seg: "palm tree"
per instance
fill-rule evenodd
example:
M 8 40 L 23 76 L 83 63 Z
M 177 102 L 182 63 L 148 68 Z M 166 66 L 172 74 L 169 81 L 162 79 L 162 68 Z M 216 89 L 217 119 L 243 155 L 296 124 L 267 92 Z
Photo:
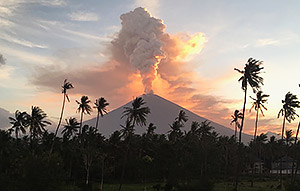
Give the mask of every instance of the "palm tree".
M 150 112 L 150 108 L 148 107 L 142 107 L 145 103 L 142 97 L 137 97 L 132 103 L 132 107 L 124 107 L 123 115 L 121 118 L 125 117 L 126 116 L 128 121 L 134 126 L 137 125 L 143 126 L 146 125 L 146 118 L 147 116 Z
M 179 114 L 177 115 L 179 116 L 174 119 L 176 120 L 180 123 L 183 124 L 183 122 L 187 122 L 188 121 L 188 117 L 185 112 L 184 110 L 180 110 Z
M 29 115 L 27 120 L 28 120 L 29 129 L 31 134 L 30 136 L 34 139 L 41 135 L 46 131 L 45 127 L 48 125 L 50 125 L 52 124 L 44 119 L 48 116 L 47 115 L 42 109 L 37 106 L 32 106 L 31 113 L 31 115 Z
M 300 107 L 300 103 L 298 100 L 297 96 L 292 94 L 293 93 L 288 92 L 285 96 L 285 98 L 286 99 L 282 100 L 283 106 L 280 110 L 278 114 L 278 118 L 281 116 L 279 115 L 283 116 L 282 136 L 282 141 L 284 137 L 284 133 L 286 119 L 289 123 L 296 118 L 295 117 L 295 116 L 299 117 L 300 116 L 296 113 L 295 108 L 299 108 Z
M 132 107 L 124 107 L 123 116 L 120 118 L 127 117 L 126 123 L 126 127 L 122 126 L 124 131 L 122 134 L 126 133 L 127 134 L 124 134 L 128 136 L 128 140 L 124 157 L 122 172 L 120 181 L 119 190 L 120 191 L 121 191 L 123 183 L 123 179 L 125 174 L 125 168 L 127 160 L 129 150 L 130 146 L 131 138 L 133 134 L 134 130 L 134 126 L 137 125 L 143 126 L 146 125 L 146 119 L 147 115 L 151 112 L 149 107 L 141 107 L 146 104 L 143 99 L 142 97 L 136 97 L 136 99 L 131 103 Z
M 169 140 L 175 143 L 176 142 L 178 141 L 176 140 L 179 140 L 183 133 L 182 133 L 181 129 L 183 126 L 183 124 L 176 120 L 171 124 L 173 125 L 169 125 L 171 129 L 169 132 L 170 133 L 169 136 Z
M 65 106 L 66 98 L 68 102 L 70 102 L 67 92 L 67 90 L 74 88 L 71 82 L 68 82 L 67 79 L 65 79 L 63 85 L 61 86 L 62 88 L 63 97 L 63 101 L 62 106 L 61 113 L 57 127 L 55 133 L 55 138 L 57 135 L 58 131 L 61 124 L 62 118 L 63 118 L 63 114 Z
M 66 123 L 68 124 L 64 125 L 64 129 L 62 131 L 63 136 L 67 137 L 65 138 L 70 138 L 72 136 L 77 133 L 77 132 L 80 127 L 80 123 L 78 123 L 76 118 L 70 117 L 67 121 L 66 119 Z
M 106 113 L 107 113 L 107 109 L 106 108 L 109 104 L 102 96 L 101 98 L 97 99 L 95 103 L 93 104 L 95 104 L 94 108 L 96 108 L 98 112 L 97 115 L 96 125 L 96 129 L 98 129 L 99 116 L 101 115 L 102 118 L 105 112 Z
M 240 70 L 236 68 L 233 69 L 235 70 L 242 74 L 242 76 L 237 80 L 242 82 L 242 89 L 244 92 L 244 99 L 243 110 L 242 114 L 243 114 L 241 125 L 240 127 L 239 144 L 241 144 L 241 136 L 243 128 L 245 115 L 245 111 L 247 94 L 247 88 L 249 83 L 250 87 L 254 90 L 252 91 L 255 92 L 259 89 L 262 84 L 263 86 L 263 78 L 259 76 L 259 75 L 264 67 L 261 67 L 262 63 L 262 61 L 256 60 L 250 57 L 245 65 L 244 70 Z
M 278 118 L 281 116 L 279 115 L 283 116 L 283 122 L 282 131 L 281 142 L 283 143 L 284 136 L 284 132 L 286 120 L 290 123 L 290 122 L 296 118 L 295 116 L 300 116 L 296 113 L 295 108 L 300 108 L 300 103 L 298 100 L 297 96 L 292 94 L 293 93 L 288 92 L 285 96 L 285 98 L 286 99 L 282 100 L 283 107 L 280 110 L 278 114 Z M 280 160 L 280 184 L 282 188 L 282 157 Z
M 154 131 L 156 128 L 156 126 L 152 123 L 151 122 L 147 128 L 146 133 L 146 135 L 152 135 L 150 136 L 154 135 Z
M 28 116 L 29 115 L 25 112 L 21 112 L 18 110 L 16 110 L 15 114 L 15 118 L 11 117 L 9 117 L 10 123 L 12 124 L 12 128 L 11 126 L 10 130 L 15 132 L 15 136 L 17 140 L 18 138 L 18 137 L 20 130 L 24 135 L 26 132 L 26 119 Z
M 134 126 L 128 121 L 127 120 L 125 126 L 121 125 L 120 125 L 122 129 L 120 130 L 121 136 L 122 138 L 127 139 L 130 137 L 134 134 Z
M 235 110 L 234 114 L 232 116 L 231 114 L 232 120 L 230 124 L 231 126 L 234 122 L 235 126 L 235 133 L 234 136 L 236 141 L 237 137 L 237 128 L 240 128 L 240 125 L 238 120 L 243 118 L 243 114 L 238 110 Z
M 77 104 L 79 105 L 77 111 L 80 112 L 81 112 L 80 122 L 80 126 L 79 133 L 81 133 L 82 124 L 83 118 L 83 114 L 89 114 L 89 116 L 92 110 L 91 106 L 89 105 L 90 101 L 88 97 L 89 96 L 82 96 L 81 98 L 81 102 L 80 102 L 76 100 Z
M 266 98 L 270 96 L 262 93 L 264 92 L 260 91 L 258 91 L 256 95 L 256 98 L 254 98 L 250 96 L 251 99 L 254 100 L 254 101 L 251 108 L 250 109 L 250 113 L 253 108 L 254 108 L 256 112 L 256 120 L 255 125 L 254 138 L 255 140 L 257 132 L 258 124 L 259 111 L 261 111 L 261 113 L 264 117 L 263 109 L 267 110 L 268 109 L 264 106 L 264 103 L 268 102 Z

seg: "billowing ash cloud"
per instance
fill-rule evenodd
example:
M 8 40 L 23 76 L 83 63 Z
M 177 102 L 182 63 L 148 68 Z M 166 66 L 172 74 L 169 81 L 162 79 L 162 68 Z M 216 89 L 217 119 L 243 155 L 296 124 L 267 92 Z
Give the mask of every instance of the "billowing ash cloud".
M 153 18 L 145 9 L 140 7 L 128 13 L 121 15 L 122 27 L 116 39 L 112 41 L 113 48 L 118 50 L 123 49 L 121 51 L 129 61 L 130 65 L 140 72 L 145 90 L 145 94 L 146 93 L 152 92 L 152 83 L 157 73 L 157 69 L 161 59 L 165 57 L 165 53 L 163 50 L 163 44 L 162 40 L 164 35 L 166 35 L 164 32 L 165 26 L 160 19 Z
M 0 66 L 5 64 L 6 63 L 6 59 L 4 58 L 2 54 L 0 54 Z

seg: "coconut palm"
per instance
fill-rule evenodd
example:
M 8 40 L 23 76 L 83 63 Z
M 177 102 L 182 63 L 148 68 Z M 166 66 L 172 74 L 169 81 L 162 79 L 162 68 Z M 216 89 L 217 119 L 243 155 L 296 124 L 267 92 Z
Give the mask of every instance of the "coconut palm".
M 156 128 L 156 126 L 152 123 L 151 122 L 147 128 L 146 133 L 146 135 L 152 135 L 150 136 L 154 135 L 154 131 Z
M 235 126 L 235 133 L 234 135 L 236 141 L 237 138 L 237 128 L 241 128 L 240 127 L 239 119 L 242 119 L 243 118 L 243 114 L 238 110 L 235 110 L 234 114 L 232 116 L 231 114 L 232 120 L 230 124 L 231 126 L 234 122 Z
M 243 115 L 240 128 L 239 143 L 240 145 L 241 143 L 241 136 L 243 128 L 244 123 L 246 104 L 247 92 L 248 84 L 253 90 L 253 92 L 257 92 L 255 91 L 259 90 L 260 86 L 263 85 L 263 78 L 259 76 L 259 75 L 264 67 L 261 67 L 261 66 L 263 62 L 258 60 L 252 59 L 254 58 L 249 58 L 246 64 L 245 65 L 244 70 L 240 70 L 236 68 L 233 69 L 235 70 L 242 74 L 238 81 L 240 82 L 241 80 L 242 84 L 242 89 L 244 92 L 244 100 L 243 109 L 242 113 Z
M 175 142 L 180 139 L 180 138 L 183 134 L 181 130 L 181 129 L 183 126 L 184 125 L 177 120 L 176 120 L 171 124 L 173 125 L 169 125 L 171 129 L 169 132 L 170 133 L 169 136 L 169 140 L 173 142 Z
M 147 116 L 150 112 L 150 108 L 148 107 L 142 107 L 145 103 L 142 97 L 137 97 L 132 103 L 132 107 L 124 107 L 123 116 L 120 118 L 127 117 L 128 122 L 130 122 L 133 126 L 138 125 L 142 126 L 146 125 L 146 118 Z
M 55 132 L 55 136 L 57 136 L 58 131 L 61 124 L 62 118 L 63 118 L 63 114 L 65 106 L 66 99 L 69 103 L 70 101 L 70 100 L 67 93 L 67 90 L 74 88 L 71 82 L 68 82 L 67 79 L 65 79 L 62 86 L 63 100 L 62 106 L 61 113 L 57 127 Z
M 47 116 L 47 115 L 42 109 L 37 106 L 32 106 L 31 113 L 31 115 L 29 115 L 27 121 L 28 119 L 28 124 L 31 135 L 29 136 L 32 137 L 34 139 L 43 134 L 46 130 L 45 128 L 47 125 L 51 125 L 51 123 L 50 122 L 45 120 L 45 119 Z
M 252 104 L 252 107 L 250 109 L 250 113 L 253 108 L 254 108 L 256 112 L 256 118 L 255 125 L 254 138 L 255 140 L 257 132 L 258 124 L 259 110 L 264 117 L 263 109 L 267 110 L 268 109 L 264 106 L 264 103 L 268 102 L 266 98 L 270 96 L 262 93 L 264 92 L 260 91 L 258 91 L 256 94 L 256 98 L 254 98 L 250 96 L 251 99 L 254 100 Z
M 89 96 L 83 96 L 82 95 L 81 100 L 80 102 L 76 100 L 76 101 L 78 105 L 77 111 L 80 112 L 81 112 L 80 122 L 80 126 L 79 133 L 81 133 L 82 124 L 83 118 L 83 114 L 89 114 L 89 116 L 92 110 L 91 106 L 89 105 L 90 101 L 88 97 Z
M 283 142 L 286 119 L 289 123 L 296 118 L 297 115 L 297 117 L 300 116 L 296 113 L 295 108 L 299 108 L 300 107 L 300 103 L 298 100 L 297 96 L 292 94 L 293 93 L 289 92 L 285 95 L 285 99 L 283 100 L 282 101 L 283 106 L 280 110 L 278 114 L 278 118 L 281 116 L 279 115 L 283 116 L 283 121 L 281 139 L 282 144 Z M 282 160 L 280 160 L 280 184 L 282 188 Z
M 127 120 L 125 126 L 121 125 L 120 125 L 122 129 L 120 130 L 121 136 L 122 138 L 127 139 L 130 137 L 134 134 L 134 126 L 128 121 Z
M 101 115 L 102 118 L 105 112 L 106 115 L 107 111 L 107 108 L 106 107 L 110 104 L 102 97 L 98 99 L 97 99 L 94 104 L 95 104 L 94 108 L 96 108 L 98 112 L 97 115 L 96 125 L 96 129 L 98 129 L 99 116 Z
M 143 126 L 146 125 L 146 119 L 147 115 L 151 112 L 149 107 L 141 107 L 146 104 L 143 99 L 142 97 L 138 97 L 131 103 L 132 107 L 124 107 L 123 116 L 120 118 L 127 117 L 126 122 L 126 126 L 122 126 L 123 130 L 122 134 L 128 137 L 127 142 L 126 149 L 124 157 L 122 172 L 120 182 L 119 189 L 117 190 L 121 191 L 123 183 L 123 179 L 125 174 L 125 168 L 130 147 L 131 138 L 133 134 L 134 130 L 134 126 L 137 125 Z
M 188 121 L 188 117 L 185 112 L 184 110 L 180 110 L 179 114 L 177 115 L 179 116 L 174 119 L 176 120 L 180 123 L 183 124 L 183 123 Z
M 11 117 L 9 117 L 10 123 L 11 125 L 12 123 L 12 128 L 11 126 L 10 131 L 14 131 L 15 132 L 15 136 L 17 140 L 19 135 L 20 130 L 24 135 L 26 133 L 26 129 L 25 129 L 27 125 L 26 124 L 26 119 L 28 116 L 29 115 L 25 112 L 21 112 L 18 110 L 16 110 L 15 114 L 15 118 Z
M 66 119 L 66 123 L 68 124 L 64 125 L 64 129 L 62 131 L 63 136 L 67 137 L 65 138 L 70 138 L 72 136 L 77 133 L 77 132 L 80 127 L 80 123 L 78 123 L 76 118 L 70 117 L 67 121 Z
M 300 103 L 298 100 L 297 96 L 292 94 L 293 93 L 288 92 L 285 96 L 285 98 L 286 99 L 282 100 L 283 107 L 280 110 L 278 114 L 278 118 L 281 116 L 279 115 L 283 116 L 282 134 L 282 141 L 284 137 L 284 132 L 286 120 L 290 123 L 292 121 L 297 117 L 295 116 L 299 117 L 300 116 L 296 113 L 295 108 L 299 108 L 300 107 Z

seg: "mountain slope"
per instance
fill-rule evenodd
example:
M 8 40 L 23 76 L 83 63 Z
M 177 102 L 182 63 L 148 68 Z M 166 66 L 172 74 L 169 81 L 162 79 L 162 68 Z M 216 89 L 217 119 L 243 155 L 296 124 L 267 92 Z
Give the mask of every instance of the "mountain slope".
M 171 124 L 178 115 L 180 110 L 184 110 L 188 117 L 188 121 L 185 126 L 182 130 L 189 131 L 192 121 L 196 121 L 201 122 L 207 120 L 184 108 L 161 97 L 157 95 L 152 94 L 141 95 L 149 108 L 150 108 L 151 114 L 148 115 L 147 120 L 147 124 L 152 123 L 157 127 L 155 132 L 161 134 L 166 134 L 170 129 L 169 124 Z M 103 135 L 108 136 L 112 134 L 116 130 L 121 130 L 120 124 L 124 125 L 126 119 L 120 119 L 124 110 L 123 108 L 126 106 L 131 107 L 131 101 L 123 106 L 120 107 L 108 113 L 104 117 L 99 119 L 99 130 Z M 221 135 L 233 136 L 234 130 L 223 126 L 212 121 L 208 120 L 215 129 L 215 131 Z M 251 140 L 252 136 L 243 133 L 242 139 L 245 144 Z M 136 133 L 141 134 L 145 132 L 147 127 L 135 127 Z M 84 123 L 95 127 L 96 118 L 94 118 L 84 122 Z

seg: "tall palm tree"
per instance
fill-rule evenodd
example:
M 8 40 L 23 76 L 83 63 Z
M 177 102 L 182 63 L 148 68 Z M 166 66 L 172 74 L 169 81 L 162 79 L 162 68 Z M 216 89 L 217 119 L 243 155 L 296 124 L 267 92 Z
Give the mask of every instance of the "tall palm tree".
M 261 67 L 261 66 L 263 62 L 258 60 L 252 59 L 254 58 L 249 58 L 246 64 L 245 65 L 244 70 L 240 70 L 236 68 L 233 69 L 235 70 L 242 74 L 238 81 L 240 82 L 241 80 L 242 84 L 242 89 L 244 92 L 244 101 L 242 114 L 243 114 L 242 120 L 240 128 L 239 144 L 241 144 L 241 136 L 243 128 L 245 115 L 246 102 L 247 94 L 247 88 L 249 83 L 250 87 L 254 90 L 252 91 L 255 92 L 258 90 L 259 90 L 260 86 L 263 85 L 263 78 L 259 76 L 259 75 L 264 67 Z
M 232 116 L 231 114 L 232 120 L 230 124 L 231 126 L 234 122 L 235 126 L 235 133 L 234 135 L 236 141 L 237 138 L 237 128 L 241 128 L 240 127 L 239 119 L 242 119 L 243 118 L 243 114 L 238 110 L 235 110 L 234 114 Z
M 296 112 L 295 108 L 299 108 L 300 107 L 300 103 L 298 100 L 297 96 L 292 94 L 293 93 L 289 92 L 285 95 L 285 99 L 283 100 L 282 101 L 283 106 L 280 110 L 278 114 L 278 118 L 281 116 L 279 115 L 283 116 L 282 134 L 281 139 L 282 144 L 283 142 L 284 138 L 284 134 L 286 119 L 289 123 L 297 117 L 299 116 Z M 282 157 L 280 160 L 280 184 L 282 188 Z
M 300 103 L 298 100 L 297 96 L 292 94 L 293 93 L 288 92 L 285 96 L 285 98 L 286 99 L 282 100 L 283 107 L 280 110 L 278 114 L 278 118 L 281 116 L 279 115 L 283 116 L 282 134 L 282 141 L 284 137 L 284 132 L 286 120 L 290 123 L 290 122 L 296 118 L 296 116 L 298 117 L 300 116 L 296 113 L 295 108 L 299 108 L 300 107 Z
M 78 123 L 76 118 L 70 117 L 67 121 L 66 119 L 66 123 L 68 124 L 64 125 L 64 129 L 62 131 L 63 136 L 64 136 L 69 139 L 72 136 L 77 133 L 77 132 L 80 127 L 80 123 Z
M 150 108 L 148 107 L 141 107 L 146 104 L 145 103 L 142 97 L 137 97 L 132 103 L 132 107 L 124 107 L 123 116 L 120 118 L 127 117 L 127 119 L 133 126 L 137 125 L 144 126 L 146 125 L 146 118 L 147 116 L 150 112 Z
M 96 129 L 98 129 L 99 116 L 101 115 L 102 118 L 105 112 L 106 115 L 107 111 L 107 108 L 106 107 L 110 104 L 102 97 L 98 99 L 96 99 L 96 100 L 94 104 L 95 104 L 94 108 L 96 108 L 98 112 L 97 115 L 96 125 Z
M 80 102 L 76 100 L 76 101 L 78 105 L 77 111 L 80 112 L 81 112 L 80 122 L 80 126 L 79 133 L 81 133 L 82 124 L 83 118 L 83 114 L 89 114 L 89 116 L 92 110 L 91 106 L 89 105 L 90 101 L 88 97 L 89 96 L 82 96 L 81 98 L 81 102 Z
M 67 79 L 65 79 L 62 86 L 63 100 L 62 106 L 61 113 L 57 127 L 55 133 L 55 138 L 57 135 L 58 131 L 61 124 L 61 122 L 63 117 L 64 107 L 65 109 L 65 105 L 66 99 L 69 103 L 70 101 L 70 100 L 67 93 L 67 90 L 74 88 L 71 82 L 68 82 Z
M 122 126 L 124 131 L 125 132 L 121 134 L 127 133 L 128 137 L 125 154 L 124 157 L 122 172 L 120 182 L 119 189 L 117 190 L 121 191 L 123 183 L 123 179 L 125 174 L 125 168 L 130 147 L 131 138 L 133 134 L 134 130 L 134 126 L 137 125 L 143 126 L 146 125 L 146 119 L 147 115 L 151 112 L 149 107 L 142 107 L 146 104 L 142 97 L 136 97 L 136 99 L 131 103 L 132 107 L 124 107 L 124 109 L 123 114 L 121 118 L 127 117 L 126 122 L 126 126 Z
M 47 116 L 47 115 L 42 109 L 37 106 L 32 106 L 31 113 L 32 114 L 28 116 L 28 121 L 29 129 L 31 134 L 30 136 L 34 139 L 41 135 L 46 131 L 45 127 L 48 125 L 52 125 L 51 124 L 50 122 L 45 120 L 45 119 Z
M 21 112 L 18 110 L 16 110 L 15 114 L 15 118 L 11 117 L 9 117 L 10 123 L 11 125 L 12 123 L 11 131 L 14 131 L 15 132 L 15 136 L 17 140 L 18 138 L 18 137 L 20 130 L 24 135 L 26 132 L 26 119 L 28 116 L 29 115 L 25 112 Z
M 250 96 L 251 99 L 254 100 L 252 104 L 252 107 L 250 109 L 250 113 L 253 108 L 254 108 L 256 112 L 256 118 L 255 125 L 254 138 L 255 140 L 257 132 L 258 124 L 259 111 L 261 111 L 261 113 L 264 117 L 263 109 L 267 110 L 268 109 L 264 106 L 264 103 L 268 102 L 266 98 L 270 96 L 262 93 L 264 92 L 261 91 L 258 91 L 256 94 L 256 98 L 254 98 Z

